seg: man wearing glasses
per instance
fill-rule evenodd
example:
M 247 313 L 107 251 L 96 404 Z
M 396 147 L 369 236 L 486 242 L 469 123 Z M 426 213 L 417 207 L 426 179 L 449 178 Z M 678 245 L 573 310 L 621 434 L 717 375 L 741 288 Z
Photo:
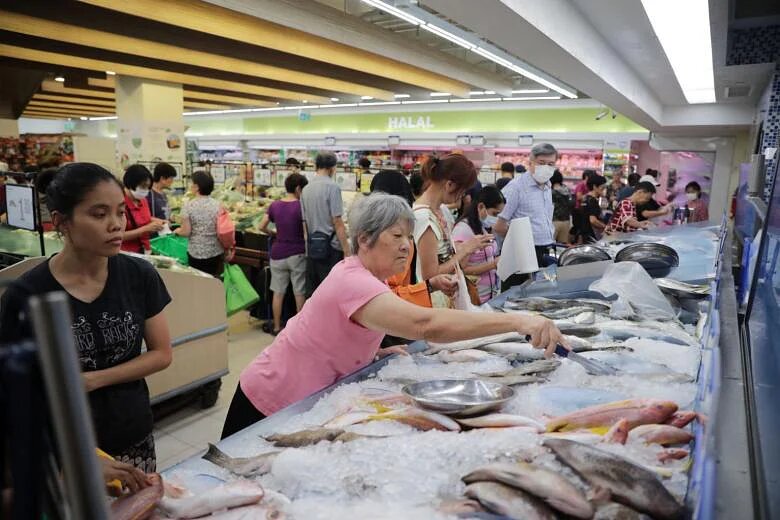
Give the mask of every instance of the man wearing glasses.
M 501 236 L 505 236 L 513 219 L 524 217 L 529 217 L 532 229 L 537 260 L 540 267 L 546 266 L 544 259 L 554 244 L 553 207 L 551 186 L 549 181 L 555 170 L 559 152 L 550 143 L 538 143 L 532 149 L 530 155 L 529 174 L 517 176 L 503 188 L 502 192 L 506 200 L 506 204 L 503 210 L 498 216 L 498 221 L 493 228 L 493 232 Z M 516 274 L 509 277 L 502 285 L 503 290 L 523 282 L 528 276 Z

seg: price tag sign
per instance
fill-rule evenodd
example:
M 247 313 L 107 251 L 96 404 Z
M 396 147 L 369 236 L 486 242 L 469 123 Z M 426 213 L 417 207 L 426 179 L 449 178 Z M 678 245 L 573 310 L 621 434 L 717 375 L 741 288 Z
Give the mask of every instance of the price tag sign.
M 254 185 L 259 186 L 272 186 L 271 180 L 272 176 L 271 170 L 267 169 L 255 169 L 254 172 Z
M 335 181 L 342 191 L 356 191 L 357 179 L 356 174 L 352 173 L 342 172 L 338 172 L 335 176 Z
M 285 180 L 287 176 L 288 172 L 285 170 L 277 170 L 274 175 L 273 182 L 273 186 L 278 187 L 284 187 Z
M 29 186 L 23 186 L 8 184 L 6 188 L 7 218 L 8 225 L 14 227 L 33 231 L 36 229 L 35 224 L 35 212 L 34 189 Z
M 492 170 L 479 170 L 478 176 L 479 182 L 483 185 L 490 185 L 495 184 L 496 178 L 496 172 Z
M 360 183 L 360 191 L 363 193 L 370 193 L 370 189 L 371 183 L 376 174 L 369 173 L 362 173 Z

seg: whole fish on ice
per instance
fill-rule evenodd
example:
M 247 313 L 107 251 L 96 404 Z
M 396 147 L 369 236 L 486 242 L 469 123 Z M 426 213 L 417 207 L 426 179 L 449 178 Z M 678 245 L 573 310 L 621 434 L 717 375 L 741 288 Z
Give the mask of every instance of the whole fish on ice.
M 265 494 L 263 488 L 253 482 L 242 480 L 222 484 L 205 492 L 180 498 L 163 497 L 159 504 L 159 508 L 169 516 L 178 519 L 192 519 L 202 517 L 217 511 L 259 503 Z
M 271 471 L 272 464 L 279 452 L 278 451 L 266 453 L 251 457 L 230 457 L 214 445 L 209 442 L 207 452 L 201 457 L 214 464 L 224 468 L 236 475 L 244 477 L 249 477 L 266 474 Z
M 629 424 L 628 420 L 624 418 L 615 423 L 607 432 L 604 436 L 603 442 L 625 444 L 627 440 L 629 432 Z
M 698 416 L 697 412 L 689 410 L 679 410 L 673 414 L 665 423 L 679 428 L 683 428 L 693 421 Z
M 659 444 L 664 446 L 674 444 L 683 444 L 691 442 L 694 437 L 692 433 L 686 430 L 673 426 L 665 424 L 647 424 L 638 426 L 630 431 L 629 440 L 638 440 L 647 444 Z
M 112 520 L 144 520 L 150 517 L 153 513 L 155 508 L 163 497 L 164 491 L 163 481 L 159 474 L 152 474 L 147 476 L 152 484 L 140 490 L 135 493 L 122 496 L 113 501 L 110 507 Z
M 693 378 L 685 374 L 673 370 L 665 365 L 648 361 L 641 359 L 636 356 L 621 352 L 601 351 L 591 351 L 583 354 L 585 357 L 602 362 L 619 370 L 621 374 L 632 374 L 641 375 L 649 377 L 665 377 L 674 382 L 692 382 Z
M 277 447 L 301 447 L 316 444 L 322 441 L 332 441 L 336 438 L 344 433 L 344 429 L 332 428 L 314 428 L 300 431 L 288 434 L 276 434 L 265 437 L 266 440 L 273 443 Z
M 670 417 L 677 410 L 677 406 L 674 402 L 655 399 L 630 399 L 586 408 L 561 416 L 550 419 L 547 424 L 548 432 L 561 431 L 566 431 L 589 428 L 608 428 L 621 419 L 627 419 L 630 429 L 643 424 L 657 424 L 662 423 Z
M 589 519 L 593 516 L 594 511 L 592 506 L 575 486 L 560 474 L 540 467 L 525 463 L 495 463 L 476 469 L 462 478 L 463 482 L 467 484 L 478 482 L 499 482 L 529 493 L 543 500 L 546 504 L 559 511 L 575 518 Z
M 668 519 L 676 519 L 682 516 L 683 508 L 652 472 L 611 453 L 588 445 L 562 439 L 544 439 L 543 445 L 551 449 L 560 460 L 571 467 L 586 480 L 592 484 L 609 490 L 614 500 L 655 518 Z
M 526 342 L 525 335 L 515 332 L 505 333 L 448 343 L 441 343 L 427 342 L 428 348 L 423 354 L 428 355 L 432 355 L 444 350 L 450 351 L 454 351 L 470 349 L 476 349 L 483 345 L 499 342 L 510 342 L 515 341 Z
M 556 516 L 553 510 L 537 498 L 525 492 L 497 482 L 476 482 L 467 486 L 464 493 L 467 497 L 475 499 L 487 510 L 505 516 L 514 520 L 554 520 Z
M 521 375 L 544 374 L 555 371 L 560 366 L 561 362 L 556 359 L 543 359 L 517 365 L 505 371 L 493 372 L 475 372 L 476 375 L 494 377 L 500 376 Z
M 451 351 L 441 351 L 435 356 L 441 361 L 445 363 L 476 362 L 481 361 L 498 359 L 500 357 L 483 350 L 471 349 L 463 349 L 465 350 Z
M 403 423 L 423 431 L 433 430 L 450 431 L 460 431 L 461 427 L 457 422 L 445 415 L 412 407 L 396 410 L 371 416 L 368 420 L 392 420 Z
M 528 417 L 517 415 L 498 413 L 469 418 L 458 418 L 456 421 L 465 426 L 472 428 L 495 428 L 518 427 L 531 427 L 540 433 L 545 431 L 545 426 L 540 422 Z

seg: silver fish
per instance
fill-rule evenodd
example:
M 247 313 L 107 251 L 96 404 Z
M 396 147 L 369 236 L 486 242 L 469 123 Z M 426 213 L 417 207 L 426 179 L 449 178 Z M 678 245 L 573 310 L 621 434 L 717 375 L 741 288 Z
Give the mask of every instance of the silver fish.
M 552 311 L 573 307 L 586 307 L 596 312 L 607 313 L 611 310 L 611 305 L 603 301 L 591 299 L 554 299 L 539 297 L 530 297 L 526 298 L 518 298 L 508 299 L 504 306 L 511 309 L 535 311 L 539 312 Z
M 278 451 L 270 452 L 251 457 L 230 457 L 214 445 L 209 442 L 207 452 L 201 457 L 214 464 L 224 468 L 236 475 L 244 477 L 249 477 L 262 475 L 270 472 L 272 464 L 276 457 L 280 452 Z
M 605 336 L 617 341 L 623 341 L 635 337 L 660 341 L 685 346 L 696 346 L 698 343 L 696 339 L 680 328 L 675 326 L 663 326 L 656 322 L 642 321 L 644 322 L 631 323 L 623 321 L 602 322 L 598 326 Z
M 627 505 L 636 510 L 660 519 L 675 519 L 682 516 L 683 508 L 652 472 L 609 452 L 585 444 L 563 439 L 548 439 L 543 440 L 543 445 L 551 449 L 559 459 L 571 467 L 586 480 L 593 485 L 608 489 L 615 501 Z
M 663 364 L 643 360 L 631 355 L 619 352 L 601 351 L 593 351 L 582 354 L 586 357 L 603 362 L 617 369 L 624 374 L 632 374 L 641 375 L 647 377 L 665 377 L 674 382 L 692 382 L 693 378 L 685 374 L 676 371 Z
M 487 377 L 478 377 L 482 380 L 504 384 L 509 386 L 529 384 L 542 383 L 548 381 L 545 378 L 532 375 L 509 375 L 511 376 Z
M 484 373 L 480 372 L 475 374 L 482 376 L 494 377 L 507 376 L 522 375 L 543 374 L 552 372 L 560 366 L 561 362 L 556 359 L 541 359 L 528 363 L 524 363 L 514 367 L 506 371 Z
M 426 355 L 432 355 L 444 350 L 449 351 L 454 351 L 470 349 L 476 349 L 483 345 L 499 342 L 509 342 L 516 341 L 525 342 L 525 336 L 515 332 L 505 333 L 465 340 L 447 343 L 441 343 L 427 342 L 429 348 L 422 353 Z
M 555 324 L 563 335 L 575 336 L 581 338 L 589 338 L 597 336 L 603 331 L 599 328 L 594 326 L 579 325 L 570 321 L 555 321 Z
M 590 306 L 576 306 L 574 307 L 563 308 L 555 311 L 546 311 L 539 313 L 543 316 L 553 320 L 571 318 L 584 313 L 593 313 L 595 319 L 595 313 Z
M 467 497 L 475 499 L 486 509 L 494 513 L 516 520 L 554 520 L 556 516 L 552 509 L 535 497 L 525 492 L 497 482 L 476 482 L 467 486 L 464 493 Z
M 526 463 L 494 463 L 477 469 L 462 478 L 463 482 L 467 484 L 484 481 L 499 482 L 527 492 L 543 500 L 550 506 L 557 510 L 576 518 L 590 519 L 594 513 L 594 509 L 583 494 L 570 482 L 558 473 Z
M 289 434 L 275 434 L 264 438 L 268 441 L 271 442 L 277 447 L 301 447 L 316 444 L 322 441 L 332 441 L 346 432 L 342 429 L 332 428 L 314 428 L 300 431 Z
M 500 357 L 492 354 L 483 350 L 473 349 L 463 349 L 465 350 L 451 351 L 444 350 L 438 353 L 437 357 L 439 361 L 446 363 L 475 362 L 493 359 L 500 359 Z
M 596 320 L 596 316 L 595 312 L 591 311 L 585 311 L 574 316 L 571 321 L 576 324 L 583 325 L 589 325 L 594 324 Z

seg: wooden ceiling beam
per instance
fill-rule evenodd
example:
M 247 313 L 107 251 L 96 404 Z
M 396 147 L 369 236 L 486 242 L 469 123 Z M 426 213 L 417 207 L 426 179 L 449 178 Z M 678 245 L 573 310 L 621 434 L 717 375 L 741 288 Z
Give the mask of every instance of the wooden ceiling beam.
M 46 80 L 42 82 L 42 87 L 43 92 L 68 94 L 106 99 L 111 100 L 115 99 L 115 93 L 88 89 L 76 88 L 68 87 L 59 82 Z
M 185 100 L 183 103 L 184 108 L 188 108 L 207 109 L 221 110 L 230 109 L 231 105 L 220 104 L 214 103 L 210 103 L 190 101 Z
M 319 89 L 360 96 L 371 96 L 375 98 L 390 101 L 394 99 L 393 92 L 373 87 L 259 63 L 175 46 L 67 24 L 8 11 L 0 10 L 0 29 L 31 36 L 56 40 L 121 53 L 127 53 L 151 59 L 158 59 L 210 69 L 231 72 L 238 72 L 245 75 L 300 85 L 311 86 L 316 85 Z
M 416 67 L 369 52 L 253 17 L 249 15 L 200 1 L 188 0 L 137 0 L 127 1 L 105 0 L 80 0 L 84 3 L 167 24 L 280 51 L 327 63 L 333 64 L 435 91 L 448 92 L 461 97 L 468 97 L 469 86 L 462 82 Z
M 91 77 L 87 79 L 88 85 L 98 87 L 108 88 L 115 89 L 115 76 L 109 76 L 105 79 L 101 78 L 93 78 Z
M 66 119 L 66 116 L 62 116 L 43 114 L 39 113 L 23 112 L 20 117 L 30 118 L 43 119 Z
M 81 97 L 71 96 L 65 96 L 45 94 L 35 94 L 32 99 L 35 100 L 50 101 L 71 102 L 86 105 L 94 105 L 115 108 L 115 102 L 106 100 L 98 100 Z
M 188 74 L 179 73 L 95 59 L 64 55 L 58 53 L 4 44 L 0 44 L 0 56 L 8 57 L 25 60 L 96 71 L 103 71 L 110 70 L 119 74 L 186 85 L 198 86 L 255 95 L 295 101 L 302 101 L 306 100 L 313 103 L 330 103 L 329 98 L 305 93 L 260 86 L 249 83 L 223 80 Z
M 276 103 L 268 101 L 242 97 L 195 91 L 188 89 L 184 89 L 185 104 L 187 99 L 227 102 L 236 105 L 256 107 L 269 107 L 276 106 Z
M 55 108 L 45 107 L 27 107 L 24 111 L 59 115 L 66 114 L 84 115 L 97 117 L 104 116 L 110 116 L 115 114 L 76 109 Z
M 115 109 L 108 107 L 100 107 L 85 105 L 65 103 L 38 101 L 33 100 L 28 103 L 27 107 L 55 108 L 56 109 L 62 108 L 67 109 L 92 110 L 96 112 L 115 113 Z

